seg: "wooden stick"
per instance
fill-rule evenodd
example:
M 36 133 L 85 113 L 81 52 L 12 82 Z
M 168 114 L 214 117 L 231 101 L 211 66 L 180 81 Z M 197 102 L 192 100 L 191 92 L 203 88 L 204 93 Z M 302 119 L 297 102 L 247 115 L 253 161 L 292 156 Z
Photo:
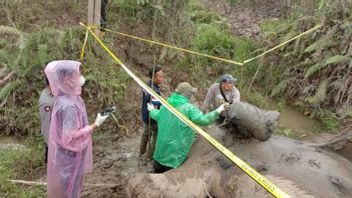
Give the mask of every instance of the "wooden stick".
M 45 182 L 30 181 L 18 180 L 7 180 L 9 181 L 16 184 L 21 184 L 33 186 L 45 186 L 48 184 Z M 119 186 L 116 184 L 97 184 L 85 183 L 82 185 L 89 187 L 102 187 L 111 188 Z

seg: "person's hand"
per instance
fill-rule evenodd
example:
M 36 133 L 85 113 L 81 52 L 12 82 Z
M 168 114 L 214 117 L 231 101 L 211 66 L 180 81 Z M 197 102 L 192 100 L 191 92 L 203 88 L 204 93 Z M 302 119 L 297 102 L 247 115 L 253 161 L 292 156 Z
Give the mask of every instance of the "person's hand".
M 228 103 L 224 103 L 224 108 L 226 111 L 230 110 L 230 104 Z
M 154 109 L 156 109 L 153 107 L 155 106 L 150 103 L 147 103 L 147 109 L 149 112 L 153 110 Z
M 99 113 L 98 113 L 96 118 L 95 123 L 98 127 L 104 122 L 105 122 L 105 120 L 110 116 L 108 115 L 103 116 Z
M 223 112 L 224 110 L 225 112 L 225 104 L 221 104 L 216 110 L 219 114 Z

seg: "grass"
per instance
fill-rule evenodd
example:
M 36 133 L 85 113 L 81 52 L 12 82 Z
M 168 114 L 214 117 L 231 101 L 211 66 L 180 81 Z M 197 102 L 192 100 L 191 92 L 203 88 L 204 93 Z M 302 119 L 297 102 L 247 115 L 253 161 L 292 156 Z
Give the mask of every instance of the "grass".
M 0 197 L 12 197 L 29 198 L 44 197 L 46 191 L 44 187 L 37 187 L 23 186 L 14 184 L 7 180 L 14 179 L 20 179 L 29 178 L 39 172 L 42 172 L 45 168 L 43 152 L 43 147 L 44 143 L 37 135 L 28 139 L 25 144 L 27 149 L 0 149 L 0 184 Z
M 339 130 L 341 125 L 339 120 L 335 114 L 329 111 L 325 110 L 321 110 L 317 111 L 317 117 L 321 120 L 323 127 L 323 129 L 327 131 L 328 132 L 333 133 L 337 133 Z
M 287 137 L 295 139 L 299 138 L 298 137 L 298 133 L 291 129 L 283 127 L 280 127 L 276 128 L 273 134 Z

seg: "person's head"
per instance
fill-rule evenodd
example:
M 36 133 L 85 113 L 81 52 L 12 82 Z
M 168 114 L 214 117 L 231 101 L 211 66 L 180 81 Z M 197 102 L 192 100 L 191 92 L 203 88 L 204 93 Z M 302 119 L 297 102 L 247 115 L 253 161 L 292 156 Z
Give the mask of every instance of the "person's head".
M 231 91 L 234 87 L 234 85 L 237 81 L 237 79 L 233 77 L 233 76 L 229 74 L 226 74 L 222 76 L 220 80 L 221 87 L 223 90 L 224 91 Z
M 190 99 L 195 92 L 197 92 L 197 88 L 192 87 L 188 82 L 183 82 L 179 84 L 178 85 L 176 88 L 175 92 L 186 97 L 186 98 Z
M 154 84 L 159 85 L 163 83 L 164 81 L 164 74 L 161 68 L 157 66 L 155 67 L 153 67 L 149 68 L 149 75 L 150 79 L 152 79 Z
M 81 86 L 84 84 L 85 80 L 80 73 L 80 67 L 81 63 L 76 61 L 66 60 L 59 61 L 53 61 L 48 64 L 45 69 L 45 73 L 49 81 L 50 87 L 52 92 L 54 96 L 63 95 L 80 95 L 82 90 Z

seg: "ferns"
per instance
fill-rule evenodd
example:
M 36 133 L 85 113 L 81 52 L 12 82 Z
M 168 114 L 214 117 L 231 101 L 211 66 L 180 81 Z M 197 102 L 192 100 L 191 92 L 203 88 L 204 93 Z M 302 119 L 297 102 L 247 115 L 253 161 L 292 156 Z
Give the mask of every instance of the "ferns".
M 5 39 L 0 41 L 0 64 L 7 68 L 5 72 L 15 72 L 15 76 L 14 74 L 7 84 L 0 88 L 0 101 L 2 102 L 6 100 L 0 110 L 0 114 L 5 116 L 1 119 L 0 128 L 7 128 L 14 132 L 18 130 L 25 132 L 36 132 L 39 120 L 33 119 L 37 116 L 36 105 L 34 105 L 38 99 L 38 95 L 43 87 L 43 75 L 42 71 L 47 62 L 56 59 L 61 59 L 65 56 L 75 60 L 74 53 L 69 54 L 70 50 L 65 49 L 68 43 L 72 43 L 66 41 L 64 32 L 48 28 L 43 28 L 28 34 L 23 33 L 13 28 L 10 27 L 0 26 L 0 37 Z M 17 123 L 14 119 L 13 115 L 19 116 L 23 116 L 30 119 L 23 123 Z M 14 108 L 14 105 L 22 107 L 21 111 L 19 107 Z M 15 97 L 9 97 L 11 93 Z M 72 50 L 79 51 L 77 46 L 77 48 Z M 81 39 L 78 36 L 76 40 Z
M 332 64 L 339 64 L 348 63 L 352 63 L 352 58 L 345 56 L 340 55 L 337 55 L 330 57 L 323 63 L 317 63 L 309 68 L 308 69 L 306 72 L 304 77 L 307 79 L 308 78 L 314 74 L 327 66 L 327 65 Z
M 0 101 L 2 101 L 6 99 L 12 91 L 16 89 L 21 83 L 21 81 L 19 80 L 15 80 L 17 81 L 13 81 L 8 83 L 1 89 L 0 94 Z
M 319 49 L 322 50 L 326 48 L 332 47 L 332 46 L 336 45 L 336 42 L 332 40 L 328 40 L 323 39 L 319 40 L 308 46 L 304 51 L 306 53 L 310 53 L 315 51 Z
M 311 97 L 306 98 L 305 101 L 311 104 L 319 104 L 323 102 L 326 98 L 327 91 L 329 80 L 325 80 L 323 81 L 322 81 L 316 91 L 315 95 Z
M 332 57 L 331 57 L 326 60 L 325 65 L 332 64 L 346 63 L 350 63 L 348 62 L 352 61 L 352 58 L 350 57 L 345 56 L 341 55 L 336 55 Z
M 283 80 L 285 81 L 281 81 L 272 91 L 271 96 L 272 97 L 276 96 L 282 93 L 284 93 L 285 89 L 286 89 L 287 85 L 290 81 L 291 80 Z
M 314 74 L 318 71 L 325 67 L 326 66 L 325 64 L 317 63 L 315 64 L 309 68 L 306 72 L 304 77 L 307 79 L 308 78 Z

